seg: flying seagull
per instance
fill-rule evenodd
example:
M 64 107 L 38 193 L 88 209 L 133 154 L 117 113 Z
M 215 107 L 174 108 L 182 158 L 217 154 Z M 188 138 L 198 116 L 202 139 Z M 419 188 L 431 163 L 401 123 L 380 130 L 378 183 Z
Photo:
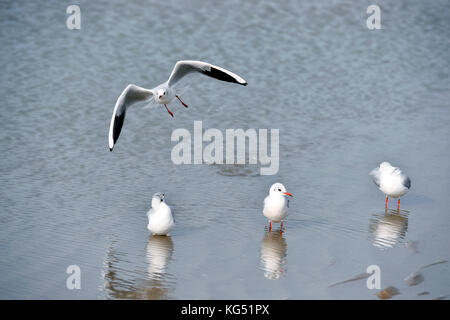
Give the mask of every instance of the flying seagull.
M 110 124 L 109 135 L 109 147 L 111 152 L 118 139 L 123 125 L 127 108 L 137 102 L 148 100 L 153 97 L 156 102 L 164 106 L 169 114 L 173 117 L 173 113 L 168 109 L 167 104 L 175 98 L 179 100 L 184 107 L 188 107 L 180 98 L 173 87 L 179 80 L 190 73 L 197 72 L 219 80 L 235 83 L 246 86 L 247 82 L 242 78 L 235 74 L 223 68 L 201 61 L 177 61 L 168 80 L 152 89 L 146 89 L 130 83 L 121 94 L 116 102 Z
M 399 210 L 400 198 L 408 192 L 411 186 L 411 181 L 409 177 L 402 173 L 400 169 L 396 167 L 393 167 L 390 163 L 386 162 L 382 162 L 377 168 L 373 169 L 370 173 L 374 182 L 379 188 L 382 192 L 386 194 L 385 208 L 387 211 L 388 197 L 398 198 L 397 210 Z

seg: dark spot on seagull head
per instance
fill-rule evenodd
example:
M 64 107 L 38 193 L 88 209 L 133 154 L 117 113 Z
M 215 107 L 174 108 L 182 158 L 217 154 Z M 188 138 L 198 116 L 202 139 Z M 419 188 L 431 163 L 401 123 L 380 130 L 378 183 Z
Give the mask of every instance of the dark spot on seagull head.
M 158 88 L 157 95 L 159 99 L 164 98 L 162 97 L 166 95 L 166 91 L 164 89 L 160 88 L 159 90 Z
M 286 192 L 285 186 L 280 183 L 276 183 L 272 185 L 271 190 L 275 193 L 281 193 Z
M 159 200 L 160 202 L 164 202 L 165 198 L 165 195 L 162 193 L 158 193 L 160 192 L 156 193 L 153 196 L 153 198 Z

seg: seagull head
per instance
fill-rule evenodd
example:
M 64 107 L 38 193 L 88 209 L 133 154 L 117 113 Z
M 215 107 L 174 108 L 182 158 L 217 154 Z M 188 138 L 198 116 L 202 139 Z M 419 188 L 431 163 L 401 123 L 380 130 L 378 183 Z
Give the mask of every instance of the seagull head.
M 160 99 L 164 98 L 167 94 L 165 90 L 161 88 L 157 90 L 157 95 L 159 99 Z
M 158 193 L 160 192 L 156 193 L 155 193 L 152 198 L 152 208 L 158 208 L 161 203 L 165 202 L 165 195 L 162 193 Z
M 388 162 L 382 162 L 379 167 L 380 169 L 380 171 L 384 171 L 389 169 L 392 168 L 391 164 Z
M 274 195 L 289 196 L 293 196 L 292 194 L 286 191 L 286 189 L 283 184 L 279 183 L 276 183 L 272 185 L 269 192 L 270 192 L 270 195 Z

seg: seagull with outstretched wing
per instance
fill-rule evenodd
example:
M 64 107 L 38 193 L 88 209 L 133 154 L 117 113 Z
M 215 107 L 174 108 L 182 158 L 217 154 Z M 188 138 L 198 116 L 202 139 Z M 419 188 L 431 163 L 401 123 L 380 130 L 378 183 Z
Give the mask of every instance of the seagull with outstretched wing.
M 163 105 L 169 114 L 173 117 L 173 113 L 168 109 L 167 104 L 171 102 L 174 98 L 178 99 L 184 107 L 188 107 L 180 98 L 173 87 L 181 78 L 193 72 L 197 72 L 219 80 L 238 84 L 246 86 L 247 82 L 244 79 L 230 71 L 208 63 L 200 61 L 177 61 L 168 80 L 152 89 L 147 89 L 131 84 L 126 87 L 119 97 L 115 105 L 112 117 L 110 124 L 109 135 L 108 139 L 110 151 L 112 151 L 121 131 L 124 121 L 126 112 L 128 107 L 137 102 L 149 100 L 153 97 L 156 103 Z

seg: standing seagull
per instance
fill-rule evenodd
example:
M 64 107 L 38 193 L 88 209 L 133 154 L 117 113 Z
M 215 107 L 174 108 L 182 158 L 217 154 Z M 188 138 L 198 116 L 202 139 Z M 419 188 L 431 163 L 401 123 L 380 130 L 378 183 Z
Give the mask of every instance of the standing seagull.
M 171 209 L 165 202 L 165 195 L 162 193 L 154 193 L 152 200 L 152 208 L 147 212 L 148 219 L 148 223 L 147 228 L 155 235 L 167 235 L 171 231 L 174 226 L 174 220 Z
M 399 210 L 400 198 L 408 192 L 411 186 L 411 181 L 409 177 L 402 173 L 402 171 L 397 167 L 393 167 L 390 163 L 386 162 L 382 162 L 377 168 L 373 169 L 370 173 L 374 182 L 379 188 L 382 192 L 386 194 L 385 208 L 387 212 L 388 196 L 398 198 L 397 213 Z
M 178 61 L 173 69 L 169 79 L 165 82 L 152 89 L 146 89 L 130 83 L 121 94 L 116 102 L 110 124 L 109 135 L 109 147 L 111 152 L 118 139 L 123 125 L 127 108 L 136 102 L 148 100 L 153 97 L 156 102 L 163 105 L 169 114 L 173 117 L 173 113 L 168 109 L 167 104 L 175 98 L 179 100 L 184 107 L 188 107 L 180 98 L 173 87 L 181 78 L 190 73 L 197 72 L 219 80 L 235 83 L 246 86 L 247 82 L 237 75 L 227 70 L 202 61 L 184 61 Z
M 269 195 L 265 198 L 264 203 L 263 215 L 269 220 L 269 233 L 271 230 L 271 222 L 281 222 L 280 232 L 282 232 L 284 218 L 288 215 L 289 200 L 285 196 L 292 196 L 292 194 L 286 191 L 286 189 L 283 184 L 279 183 L 274 183 L 270 188 Z

